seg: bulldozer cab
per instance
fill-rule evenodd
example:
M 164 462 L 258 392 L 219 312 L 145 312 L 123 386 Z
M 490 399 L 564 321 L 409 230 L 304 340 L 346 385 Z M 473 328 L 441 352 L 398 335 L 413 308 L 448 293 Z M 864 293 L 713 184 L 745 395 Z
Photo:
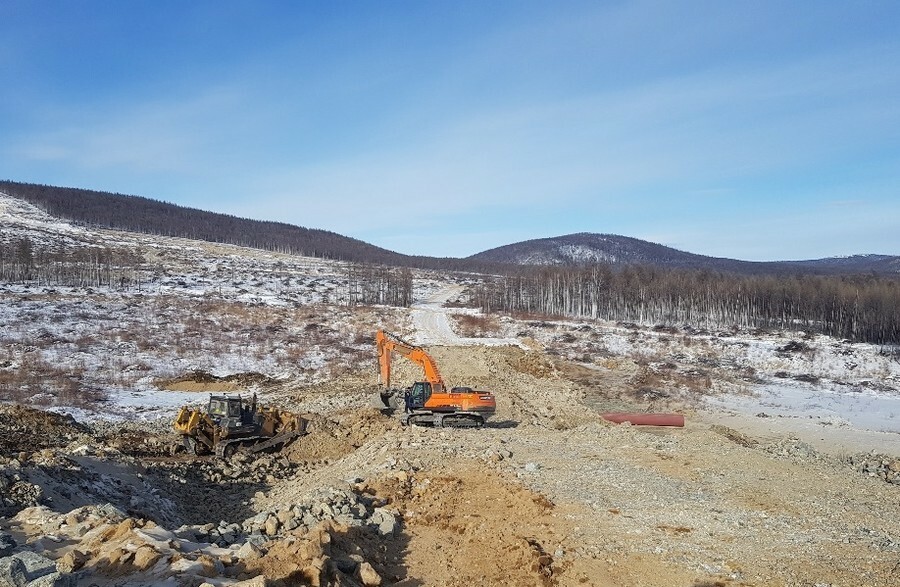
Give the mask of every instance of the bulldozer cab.
M 406 405 L 407 409 L 421 409 L 432 395 L 432 385 L 428 382 L 415 382 L 412 387 L 409 388 L 406 394 Z
M 211 417 L 228 418 L 240 418 L 241 414 L 241 397 L 215 396 L 211 396 L 209 401 L 208 412 Z
M 256 407 L 255 393 L 253 399 L 250 403 L 244 402 L 241 396 L 231 396 L 223 395 L 221 396 L 211 395 L 210 398 L 207 412 L 212 419 L 218 423 L 225 421 L 233 423 L 232 425 L 248 425 L 253 423 Z

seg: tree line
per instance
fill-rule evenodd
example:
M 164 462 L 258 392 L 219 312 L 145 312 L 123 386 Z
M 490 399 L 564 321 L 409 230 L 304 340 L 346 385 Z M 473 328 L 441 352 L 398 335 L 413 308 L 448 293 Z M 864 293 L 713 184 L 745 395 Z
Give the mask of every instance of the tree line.
M 413 302 L 413 277 L 411 269 L 405 267 L 401 268 L 382 266 L 347 264 L 348 303 L 350 306 L 363 305 L 386 305 L 408 307 Z
M 35 246 L 30 238 L 24 237 L 12 242 L 0 242 L 0 282 L 45 285 L 43 286 L 109 287 L 124 289 L 139 287 L 142 279 L 142 257 L 130 250 L 104 247 L 81 247 L 66 251 L 56 251 Z
M 881 344 L 900 344 L 900 279 L 871 276 L 824 276 L 808 275 L 750 276 L 691 270 L 669 270 L 650 267 L 629 267 L 615 270 L 603 264 L 586 268 L 539 268 L 486 280 L 472 291 L 473 301 L 486 312 L 519 312 L 638 323 L 648 325 L 688 325 L 704 329 L 751 328 L 811 331 L 842 338 Z

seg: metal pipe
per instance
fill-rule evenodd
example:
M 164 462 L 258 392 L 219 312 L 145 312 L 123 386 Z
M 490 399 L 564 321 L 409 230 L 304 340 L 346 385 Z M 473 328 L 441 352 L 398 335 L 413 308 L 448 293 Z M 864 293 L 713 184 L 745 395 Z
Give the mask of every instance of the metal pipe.
M 663 426 L 684 427 L 685 419 L 682 414 L 664 413 L 632 413 L 616 412 L 614 413 L 605 413 L 601 415 L 605 420 L 616 423 L 628 422 L 634 425 Z

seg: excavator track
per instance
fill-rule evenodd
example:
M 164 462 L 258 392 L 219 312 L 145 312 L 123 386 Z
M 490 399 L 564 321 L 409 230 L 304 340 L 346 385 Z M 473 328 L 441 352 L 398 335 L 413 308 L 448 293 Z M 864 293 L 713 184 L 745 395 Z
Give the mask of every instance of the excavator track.
M 435 426 L 447 428 L 480 428 L 484 426 L 484 420 L 481 416 L 466 414 L 454 414 L 452 415 L 444 416 L 438 425 L 436 422 Z
M 429 411 L 420 411 L 406 414 L 402 417 L 402 424 L 409 425 L 425 426 L 439 428 L 480 428 L 484 426 L 485 421 L 483 417 L 477 414 L 456 412 L 454 413 L 437 413 Z

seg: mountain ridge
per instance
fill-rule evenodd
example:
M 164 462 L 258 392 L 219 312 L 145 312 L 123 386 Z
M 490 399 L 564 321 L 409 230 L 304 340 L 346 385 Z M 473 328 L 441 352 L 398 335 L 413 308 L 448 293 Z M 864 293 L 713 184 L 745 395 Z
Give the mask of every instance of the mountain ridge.
M 52 215 L 75 222 L 106 228 L 188 238 L 339 260 L 446 270 L 491 271 L 520 266 L 581 266 L 599 263 L 620 266 L 648 265 L 665 268 L 719 271 L 744 274 L 823 273 L 875 273 L 885 275 L 900 275 L 900 256 L 868 254 L 807 260 L 757 262 L 701 255 L 622 235 L 583 232 L 551 237 L 532 239 L 489 249 L 464 258 L 416 256 L 388 250 L 355 238 L 320 229 L 302 227 L 281 222 L 254 220 L 187 207 L 146 197 L 82 189 L 7 181 L 0 181 L 0 191 L 39 206 Z
M 473 260 L 499 263 L 559 266 L 583 266 L 598 262 L 614 265 L 650 265 L 661 267 L 723 271 L 747 274 L 780 273 L 795 271 L 804 271 L 832 273 L 845 271 L 890 274 L 900 274 L 900 256 L 867 254 L 794 261 L 747 261 L 721 257 L 716 257 L 687 252 L 653 242 L 615 234 L 581 232 L 566 235 L 528 240 L 493 248 L 468 257 Z

